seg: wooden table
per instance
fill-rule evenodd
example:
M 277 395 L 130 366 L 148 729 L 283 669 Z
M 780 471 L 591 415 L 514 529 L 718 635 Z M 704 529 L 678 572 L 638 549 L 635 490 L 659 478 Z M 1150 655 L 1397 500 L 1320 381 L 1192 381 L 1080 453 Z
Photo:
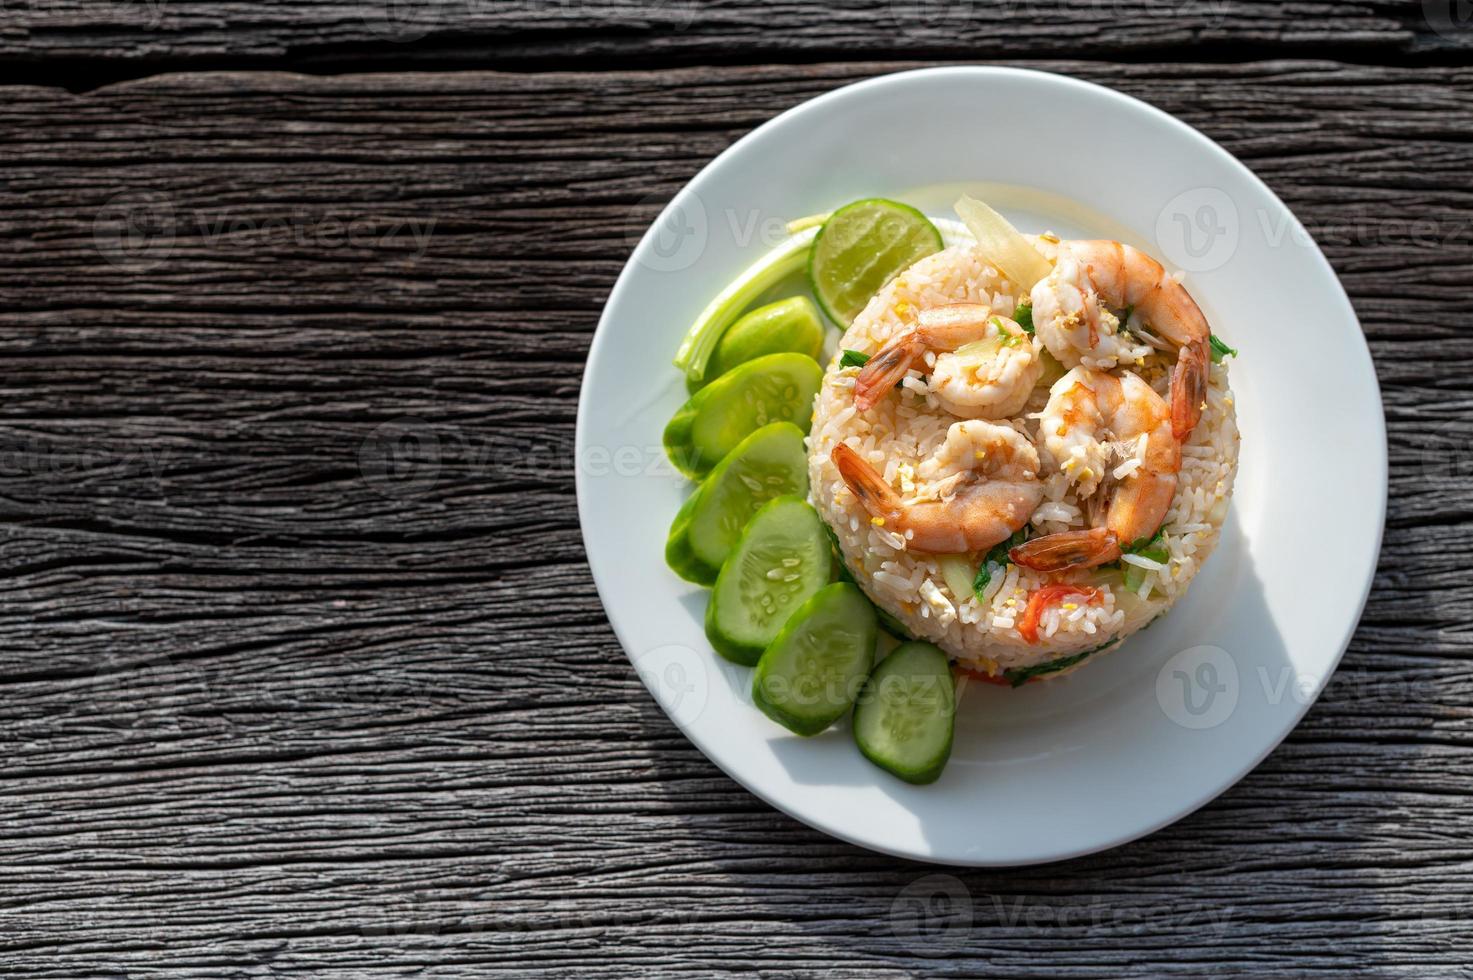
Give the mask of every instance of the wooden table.
M 1 606 L 0 973 L 45 977 L 538 977 L 730 971 L 827 977 L 1253 975 L 1468 977 L 1473 864 L 1473 174 L 1473 24 L 1450 2 L 854 0 L 844 5 L 746 0 L 400 0 L 378 7 L 314 0 L 6 0 L 0 15 L 0 191 L 4 602 Z M 944 60 L 1029 65 L 1106 83 L 1163 107 L 1219 141 L 1261 175 L 1320 239 L 1356 305 L 1377 364 L 1390 431 L 1391 506 L 1375 591 L 1335 683 L 1288 741 L 1243 782 L 1197 814 L 1132 846 L 1051 867 L 985 873 L 899 862 L 831 840 L 772 810 L 716 770 L 669 723 L 637 681 L 609 628 L 581 552 L 569 458 L 580 373 L 598 312 L 634 240 L 671 193 L 732 140 L 784 108 L 857 78 Z M 386 472 L 383 445 L 408 437 L 420 469 Z

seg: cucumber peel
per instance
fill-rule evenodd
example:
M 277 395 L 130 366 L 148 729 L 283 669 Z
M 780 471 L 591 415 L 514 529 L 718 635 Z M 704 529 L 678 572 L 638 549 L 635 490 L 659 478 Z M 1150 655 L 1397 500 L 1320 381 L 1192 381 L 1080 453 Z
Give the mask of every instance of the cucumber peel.
M 790 423 L 776 422 L 755 431 L 735 447 L 687 499 L 673 521 L 665 549 L 666 562 L 681 578 L 703 586 L 713 585 L 726 558 L 754 513 L 771 498 L 788 495 L 806 495 L 808 491 L 807 460 L 802 431 Z
M 675 468 L 691 479 L 703 479 L 745 436 L 767 424 L 783 420 L 798 425 L 805 434 L 811 424 L 813 401 L 822 383 L 823 372 L 815 360 L 807 355 L 789 352 L 770 354 L 749 361 L 695 393 L 673 416 L 663 432 L 665 453 Z
M 830 547 L 821 520 L 811 506 L 797 497 L 785 496 L 769 501 L 753 516 L 722 567 L 714 585 L 705 620 L 706 636 L 716 651 L 731 661 L 752 667 L 780 633 L 793 611 L 829 582 L 831 566 Z
M 907 782 L 921 785 L 936 781 L 949 759 L 953 740 L 955 709 L 955 684 L 948 659 L 940 649 L 928 642 L 910 642 L 898 647 L 876 666 L 867 680 L 854 711 L 853 730 L 857 746 L 869 761 Z
M 754 703 L 766 716 L 797 734 L 809 737 L 823 731 L 844 715 L 856 699 L 873 663 L 877 629 L 873 606 L 856 585 L 838 581 L 819 590 L 795 610 L 775 640 L 763 654 L 754 672 L 752 694 Z

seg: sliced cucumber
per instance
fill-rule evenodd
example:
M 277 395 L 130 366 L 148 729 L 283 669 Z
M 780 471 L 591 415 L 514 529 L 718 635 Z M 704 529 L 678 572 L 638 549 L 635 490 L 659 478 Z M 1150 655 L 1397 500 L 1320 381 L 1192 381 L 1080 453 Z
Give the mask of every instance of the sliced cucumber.
M 750 521 L 717 577 L 705 619 L 706 634 L 715 649 L 730 660 L 749 666 L 755 665 L 768 646 L 775 640 L 792 612 L 829 581 L 830 565 L 829 543 L 820 518 L 810 505 L 796 497 L 782 497 L 766 503 Z
M 754 703 L 770 718 L 797 734 L 807 736 L 822 732 L 845 714 L 855 700 L 872 666 L 877 636 L 876 618 L 871 603 L 855 585 L 839 582 L 820 589 L 792 614 L 776 639 L 766 650 L 755 668 L 752 691 Z
M 910 783 L 922 784 L 936 781 L 946 764 L 952 747 L 955 707 L 954 681 L 946 655 L 931 643 L 911 642 L 898 647 L 871 672 L 855 708 L 853 726 L 857 746 L 869 761 Z
M 677 513 L 667 538 L 665 553 L 667 565 L 684 580 L 708 586 L 715 581 L 715 572 L 696 557 L 690 545 L 689 534 L 690 521 L 699 503 L 702 488 L 698 487 L 685 501 Z
M 824 326 L 814 305 L 806 296 L 794 296 L 758 308 L 742 316 L 722 336 L 710 361 L 704 381 L 689 382 L 692 392 L 742 364 L 768 354 L 789 352 L 803 354 L 818 360 L 824 340 Z
M 792 423 L 778 422 L 761 428 L 746 438 L 717 466 L 677 513 L 666 542 L 666 561 L 672 569 L 685 580 L 708 586 L 714 584 L 721 566 L 755 512 L 770 499 L 787 495 L 805 496 L 808 491 L 807 462 L 802 432 Z
M 777 353 L 746 362 L 693 395 L 666 426 L 663 445 L 673 465 L 689 478 L 701 479 L 744 438 L 762 426 L 779 421 L 794 422 L 805 434 L 811 423 L 813 402 L 822 381 L 822 370 L 813 358 L 799 353 Z
M 847 327 L 875 293 L 899 273 L 919 259 L 943 249 L 942 235 L 920 210 L 894 201 L 875 198 L 853 202 L 833 212 L 821 227 L 813 243 L 809 267 L 810 285 L 825 313 L 839 325 Z

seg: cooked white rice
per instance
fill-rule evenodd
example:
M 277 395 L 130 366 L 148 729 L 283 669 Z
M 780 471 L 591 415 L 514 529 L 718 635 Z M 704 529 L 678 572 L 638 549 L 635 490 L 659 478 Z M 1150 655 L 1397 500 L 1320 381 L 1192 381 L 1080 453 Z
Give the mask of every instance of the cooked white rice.
M 993 676 L 1113 644 L 1146 626 L 1182 596 L 1217 542 L 1227 511 L 1237 463 L 1239 435 L 1225 366 L 1212 365 L 1204 413 L 1183 449 L 1177 492 L 1163 524 L 1167 562 L 1131 555 L 1123 559 L 1144 573 L 1138 592 L 1127 592 L 1120 570 L 1104 569 L 1045 574 L 1009 563 L 994 575 L 980 597 L 951 591 L 935 556 L 907 551 L 903 536 L 873 524 L 843 482 L 829 456 L 840 440 L 858 451 L 906 498 L 936 495 L 916 474 L 917 465 L 937 449 L 955 418 L 940 407 L 919 371 L 912 371 L 898 391 L 861 416 L 852 405 L 856 368 L 840 368 L 837 357 L 830 363 L 816 405 L 809 443 L 812 498 L 837 535 L 847 566 L 868 595 L 916 636 L 936 643 L 967 668 Z M 1016 304 L 1011 285 L 970 246 L 954 246 L 914 264 L 873 298 L 843 337 L 840 347 L 872 354 L 908 325 L 908 313 L 946 303 L 979 302 L 1009 314 Z M 1034 534 L 1087 527 L 1084 507 L 1038 438 L 1036 415 L 1047 401 L 1050 376 L 1044 376 L 1022 414 L 1005 422 L 1029 436 L 1040 451 L 1044 499 L 1030 519 Z M 1091 585 L 1100 590 L 1101 602 L 1057 602 L 1042 614 L 1036 643 L 1028 643 L 1016 629 L 1032 592 L 1042 585 L 1061 582 Z M 1154 354 L 1137 372 L 1165 396 L 1174 358 Z M 1140 462 L 1128 457 L 1113 470 L 1117 479 L 1126 477 Z

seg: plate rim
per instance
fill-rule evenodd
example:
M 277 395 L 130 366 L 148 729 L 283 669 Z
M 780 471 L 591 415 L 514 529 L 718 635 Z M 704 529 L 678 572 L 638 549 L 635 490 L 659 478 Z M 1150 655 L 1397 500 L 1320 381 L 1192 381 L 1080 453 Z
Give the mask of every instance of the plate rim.
M 1376 422 L 1365 454 L 1374 467 L 1373 492 L 1377 493 L 1376 520 L 1360 595 L 1312 697 L 1295 703 L 1291 720 L 1248 763 L 1221 781 L 1217 788 L 1135 831 L 1076 847 L 1061 848 L 1041 857 L 963 859 L 896 848 L 872 839 L 861 839 L 819 817 L 794 812 L 760 784 L 755 785 L 736 776 L 698 733 L 672 716 L 642 674 L 640 680 L 665 715 L 704 756 L 734 782 L 783 814 L 827 835 L 873 852 L 934 865 L 961 867 L 1013 867 L 1049 864 L 1107 851 L 1151 835 L 1195 813 L 1238 784 L 1280 746 L 1301 723 L 1339 667 L 1364 614 L 1379 565 L 1389 498 L 1389 461 L 1384 400 L 1365 331 L 1341 281 L 1314 236 L 1305 232 L 1314 259 L 1334 285 L 1334 297 L 1343 315 L 1358 328 L 1355 354 L 1376 396 Z M 1300 228 L 1305 227 L 1296 214 L 1253 170 L 1215 140 L 1157 106 L 1108 86 L 1065 74 L 1037 69 L 987 65 L 951 65 L 900 70 L 849 82 L 802 101 L 755 126 L 707 162 L 681 186 L 636 242 L 605 300 L 586 356 L 575 418 L 575 460 L 584 458 L 590 409 L 588 398 L 589 375 L 610 335 L 610 311 L 635 277 L 639 253 L 658 232 L 663 217 L 693 195 L 692 185 L 782 120 L 823 109 L 833 102 L 862 96 L 869 89 L 899 84 L 917 76 L 1021 77 L 1069 89 L 1087 90 L 1123 105 L 1126 111 L 1144 112 L 1195 142 L 1254 185 Z M 583 467 L 575 465 L 575 494 L 585 558 L 605 615 L 627 659 L 639 671 L 628 641 L 610 613 L 605 590 L 588 548 L 587 520 L 589 488 Z

